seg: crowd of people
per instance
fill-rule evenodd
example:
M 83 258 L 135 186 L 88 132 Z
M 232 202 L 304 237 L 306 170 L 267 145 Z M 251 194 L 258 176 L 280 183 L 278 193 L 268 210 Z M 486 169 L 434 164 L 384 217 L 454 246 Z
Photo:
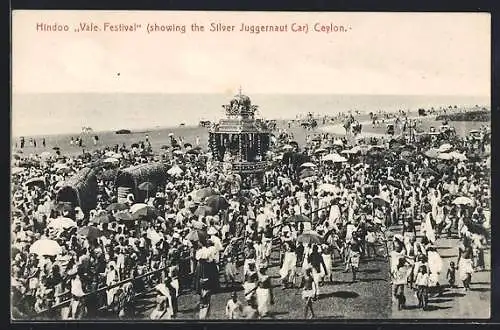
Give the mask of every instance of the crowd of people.
M 304 302 L 304 318 L 315 316 L 314 303 L 320 296 L 323 284 L 334 281 L 333 263 L 341 261 L 345 272 L 352 272 L 352 282 L 358 281 L 360 264 L 374 258 L 389 258 L 395 299 L 399 308 L 405 308 L 405 288 L 416 289 L 422 308 L 426 308 L 429 294 L 438 294 L 444 283 L 439 283 L 440 275 L 446 268 L 450 286 L 460 283 L 466 291 L 473 283 L 472 274 L 485 267 L 483 250 L 489 243 L 490 176 L 487 162 L 464 155 L 472 143 L 485 142 L 460 138 L 449 141 L 434 140 L 426 144 L 411 145 L 404 142 L 377 144 L 373 141 L 339 139 L 327 134 L 316 134 L 302 147 L 290 140 L 290 135 L 281 133 L 273 142 L 272 153 L 266 156 L 271 165 L 259 181 L 228 172 L 211 160 L 211 155 L 200 148 L 171 142 L 171 147 L 160 157 L 141 148 L 144 144 L 131 148 L 103 148 L 79 157 L 33 156 L 28 161 L 21 155 L 12 170 L 12 308 L 14 318 L 51 318 L 74 319 L 94 318 L 104 312 L 111 317 L 134 318 L 139 314 L 134 303 L 136 295 L 152 289 L 157 295 L 156 306 L 147 317 L 154 319 L 171 319 L 179 316 L 178 297 L 188 291 L 199 294 L 199 319 L 210 319 L 211 297 L 224 286 L 235 288 L 242 284 L 242 297 L 235 289 L 226 305 L 226 317 L 231 318 L 263 318 L 271 316 L 275 298 L 270 270 L 275 256 L 279 261 L 280 285 L 284 288 L 301 288 Z M 54 202 L 61 183 L 96 160 L 111 157 L 117 161 L 105 164 L 115 169 L 96 169 L 98 184 L 96 208 L 86 212 L 77 206 Z M 145 195 L 129 195 L 120 202 L 113 179 L 107 178 L 103 173 L 132 165 L 159 161 L 168 165 L 167 180 L 163 186 L 148 187 Z M 460 237 L 458 260 L 447 268 L 443 265 L 437 249 L 440 237 Z M 402 228 L 400 233 L 392 234 L 389 228 Z

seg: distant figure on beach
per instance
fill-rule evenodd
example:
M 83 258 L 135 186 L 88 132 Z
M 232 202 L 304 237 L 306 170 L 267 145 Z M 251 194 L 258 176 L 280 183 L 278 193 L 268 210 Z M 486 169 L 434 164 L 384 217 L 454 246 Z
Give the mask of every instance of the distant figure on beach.
M 73 146 L 74 144 L 74 139 L 72 136 L 70 140 L 70 145 Z
M 36 149 L 37 146 L 36 139 L 33 139 L 33 145 Z
M 81 147 L 82 147 L 82 138 L 78 138 L 78 146 Z
M 45 149 L 46 146 L 46 141 L 44 137 L 42 140 L 42 144 Z
M 33 138 L 31 138 L 30 137 L 29 142 L 30 147 L 33 147 Z
M 200 137 L 198 136 L 196 136 L 195 144 L 198 146 L 200 145 Z
M 149 141 L 149 136 L 150 135 L 146 134 L 145 139 L 146 143 L 150 142 Z
M 96 134 L 93 139 L 93 142 L 95 146 L 97 145 L 99 138 Z
M 22 137 L 20 139 L 20 145 L 21 149 L 23 149 L 25 144 L 25 139 L 26 138 Z

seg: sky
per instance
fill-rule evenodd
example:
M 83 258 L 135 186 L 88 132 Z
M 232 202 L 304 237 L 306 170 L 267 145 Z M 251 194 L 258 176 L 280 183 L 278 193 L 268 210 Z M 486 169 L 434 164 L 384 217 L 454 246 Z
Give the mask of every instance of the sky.
M 241 85 L 246 93 L 323 94 L 460 95 L 488 96 L 490 92 L 490 15 L 481 13 L 342 13 L 200 12 L 122 12 L 90 11 L 14 11 L 12 21 L 12 74 L 13 94 L 54 93 L 222 93 L 235 92 Z M 113 24 L 141 24 L 143 29 L 138 32 L 36 32 L 36 23 L 67 24 L 72 31 L 82 22 L 92 22 L 101 27 L 106 22 Z M 252 34 L 238 31 L 242 22 L 249 25 L 288 24 L 289 31 L 292 23 L 309 24 L 309 33 L 293 32 Z M 186 24 L 186 33 L 146 33 L 144 27 L 148 24 Z M 236 26 L 236 32 L 189 32 L 190 24 L 208 25 L 212 22 Z M 350 26 L 349 32 L 335 33 L 323 33 L 311 31 L 316 23 Z

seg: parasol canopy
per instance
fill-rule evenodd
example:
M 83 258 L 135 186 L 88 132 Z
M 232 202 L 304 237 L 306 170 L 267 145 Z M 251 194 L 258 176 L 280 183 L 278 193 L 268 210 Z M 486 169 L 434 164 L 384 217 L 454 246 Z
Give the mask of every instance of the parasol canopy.
M 102 224 L 105 223 L 109 223 L 111 222 L 111 218 L 108 214 L 104 213 L 100 213 L 102 214 L 97 215 L 91 219 L 91 222 L 96 223 Z
M 383 206 L 390 206 L 390 205 L 389 201 L 386 200 L 379 196 L 374 196 L 376 197 L 373 197 L 372 201 L 374 205 Z
M 346 158 L 341 156 L 338 154 L 329 154 L 322 157 L 322 159 L 323 161 L 337 163 L 346 162 L 347 160 Z
M 439 151 L 435 149 L 430 149 L 424 153 L 424 155 L 430 158 L 437 158 L 439 155 Z
M 298 236 L 297 238 L 297 242 L 305 243 L 310 245 L 311 244 L 320 244 L 323 242 L 323 238 L 319 235 L 313 232 L 307 232 L 309 233 L 304 233 Z
M 170 168 L 166 173 L 172 176 L 178 176 L 184 173 L 184 172 L 179 166 L 175 165 L 174 166 Z
M 110 157 L 105 159 L 104 158 L 103 163 L 115 164 L 119 162 L 119 160 L 118 159 L 113 157 Z
M 196 210 L 193 214 L 199 217 L 200 216 L 214 215 L 218 212 L 212 208 L 206 205 L 200 205 Z
M 189 232 L 186 237 L 185 239 L 191 241 L 206 241 L 207 237 L 207 235 L 204 231 L 198 230 L 194 230 L 190 232 Z
M 315 172 L 309 169 L 304 169 L 300 174 L 300 179 L 303 179 L 315 176 Z
M 142 182 L 138 187 L 138 189 L 145 191 L 150 191 L 154 189 L 155 189 L 155 185 L 153 183 L 149 182 Z
M 195 229 L 201 230 L 205 228 L 206 226 L 203 222 L 195 220 L 191 222 L 191 227 Z
M 309 168 L 313 168 L 318 166 L 310 162 L 305 162 L 307 163 L 302 163 L 304 164 L 300 165 L 300 167 Z
M 50 221 L 50 223 L 48 225 L 49 228 L 58 229 L 66 229 L 74 227 L 77 227 L 77 223 L 71 219 L 66 217 L 59 217 Z
M 125 211 L 122 211 L 117 213 L 113 216 L 118 220 L 125 221 L 133 221 L 135 220 L 130 213 L 129 213 Z
M 460 153 L 456 151 L 452 151 L 454 152 L 450 152 L 449 155 L 453 158 L 451 159 L 455 159 L 461 161 L 466 161 L 467 159 L 467 157 L 463 154 Z
M 28 179 L 25 183 L 26 186 L 30 187 L 34 186 L 38 186 L 42 188 L 45 186 L 45 180 L 43 177 L 39 177 L 37 178 L 33 178 L 29 180 Z
M 319 148 L 315 150 L 314 153 L 317 154 L 323 153 L 327 152 L 327 150 L 323 148 Z
M 438 159 L 445 160 L 452 160 L 453 158 L 453 156 L 448 153 L 440 153 L 437 157 Z
M 453 148 L 454 147 L 450 144 L 448 143 L 444 143 L 446 144 L 441 145 L 438 150 L 440 152 L 447 152 Z
M 105 209 L 108 211 L 121 211 L 126 210 L 130 207 L 129 206 L 123 203 L 112 203 Z
M 427 176 L 432 176 L 437 177 L 438 175 L 438 173 L 433 170 L 429 168 L 427 168 L 420 170 L 418 173 L 424 177 Z
M 319 191 L 331 192 L 335 192 L 337 190 L 335 186 L 332 184 L 324 183 L 326 184 L 322 184 L 316 189 Z
M 470 198 L 462 196 L 463 197 L 457 197 L 452 203 L 456 205 L 468 205 L 472 206 L 474 205 L 474 201 Z
M 104 235 L 104 234 L 102 231 L 95 227 L 91 226 L 87 226 L 78 230 L 77 233 L 79 235 L 88 238 L 89 240 L 93 240 L 98 238 Z
M 291 216 L 286 219 L 286 222 L 311 222 L 311 219 L 301 214 L 296 214 Z
M 198 190 L 192 192 L 191 194 L 193 198 L 194 199 L 198 201 L 202 201 L 206 198 L 212 196 L 218 195 L 218 193 L 215 189 L 208 187 L 204 188 L 202 188 Z
M 230 206 L 229 205 L 228 201 L 222 196 L 218 195 L 213 195 L 215 196 L 210 196 L 205 199 L 205 204 L 211 208 L 216 212 L 220 211 L 221 210 L 226 209 Z
M 154 207 L 141 203 L 137 204 L 135 204 L 131 207 L 130 212 L 132 216 L 133 219 L 138 219 L 142 217 L 156 217 L 157 215 L 156 209 Z M 134 208 L 135 205 L 139 205 L 138 207 Z
M 56 241 L 48 239 L 40 239 L 32 244 L 30 248 L 30 253 L 33 253 L 39 255 L 55 256 L 61 253 L 62 252 L 62 248 L 61 247 Z

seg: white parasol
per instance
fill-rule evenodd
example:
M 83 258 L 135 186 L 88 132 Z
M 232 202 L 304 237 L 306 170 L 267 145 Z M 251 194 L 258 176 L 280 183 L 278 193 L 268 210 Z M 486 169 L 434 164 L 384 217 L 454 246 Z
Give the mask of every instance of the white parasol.
M 48 225 L 49 228 L 58 229 L 65 229 L 75 227 L 77 227 L 77 223 L 71 219 L 66 217 L 59 217 L 50 221 L 50 223 Z
M 62 248 L 61 247 L 56 241 L 48 239 L 40 239 L 32 244 L 30 248 L 30 253 L 33 253 L 38 255 L 42 255 L 55 256 L 61 253 L 62 252 Z
M 458 205 L 474 205 L 474 201 L 471 198 L 463 196 L 461 197 L 457 197 L 453 202 L 453 204 Z

